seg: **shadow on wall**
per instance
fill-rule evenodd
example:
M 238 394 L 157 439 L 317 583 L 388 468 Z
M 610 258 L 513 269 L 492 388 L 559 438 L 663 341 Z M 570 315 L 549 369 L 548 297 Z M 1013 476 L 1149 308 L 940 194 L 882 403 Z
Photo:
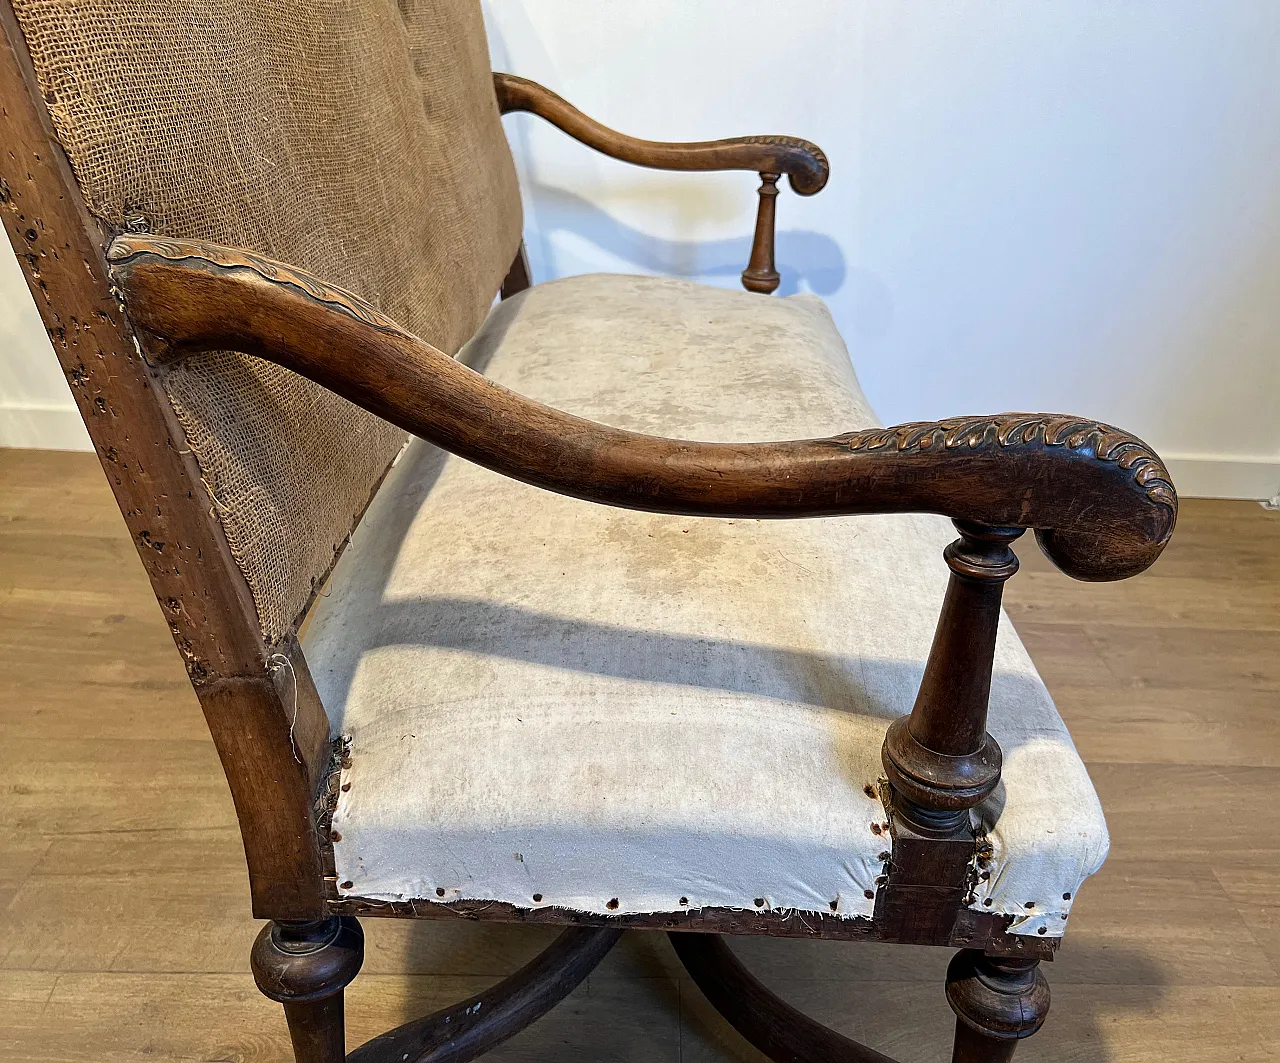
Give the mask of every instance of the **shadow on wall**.
M 528 236 L 536 281 L 562 276 L 551 237 L 556 232 L 570 232 L 598 246 L 608 254 L 636 266 L 638 272 L 690 278 L 733 278 L 734 284 L 749 260 L 752 242 L 751 235 L 717 241 L 684 241 L 659 238 L 624 224 L 592 202 L 567 190 L 532 182 L 524 188 L 530 215 L 536 217 L 536 231 Z M 783 230 L 776 233 L 776 260 L 782 283 L 776 295 L 790 295 L 803 290 L 830 296 L 846 282 L 847 266 L 838 244 L 826 234 L 805 230 Z

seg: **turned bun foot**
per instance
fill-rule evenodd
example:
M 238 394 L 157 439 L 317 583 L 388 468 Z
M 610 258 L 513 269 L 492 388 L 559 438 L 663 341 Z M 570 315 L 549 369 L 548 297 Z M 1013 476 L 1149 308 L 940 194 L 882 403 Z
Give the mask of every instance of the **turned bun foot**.
M 251 952 L 251 965 L 256 983 L 262 994 L 284 1005 L 296 1063 L 345 1063 L 345 1043 L 343 989 L 353 980 L 363 963 L 364 933 L 355 917 L 334 917 L 310 923 L 268 923 L 257 938 Z
M 957 1016 L 953 1063 L 1003 1063 L 1011 1058 L 1018 1041 L 1035 1033 L 1043 1023 L 1049 1009 L 1050 999 L 1048 983 L 1038 967 L 1039 960 L 985 956 L 980 950 L 962 950 L 953 959 L 948 969 L 946 991 L 948 1002 Z

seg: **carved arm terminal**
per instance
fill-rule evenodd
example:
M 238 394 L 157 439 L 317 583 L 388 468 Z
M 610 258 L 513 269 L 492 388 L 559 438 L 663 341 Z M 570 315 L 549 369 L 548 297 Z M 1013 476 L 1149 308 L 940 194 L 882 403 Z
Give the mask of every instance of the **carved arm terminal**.
M 761 180 L 756 224 L 750 260 L 741 283 L 750 291 L 766 294 L 774 292 L 781 281 L 775 265 L 774 237 L 777 182 L 784 173 L 797 194 L 810 197 L 823 189 L 829 176 L 829 161 L 818 146 L 800 138 L 774 135 L 752 136 L 703 142 L 681 143 L 647 141 L 621 134 L 590 118 L 555 93 L 533 81 L 505 73 L 493 73 L 495 89 L 501 113 L 526 112 L 538 115 L 575 139 L 612 158 L 650 168 L 678 171 L 750 170 L 759 173 Z

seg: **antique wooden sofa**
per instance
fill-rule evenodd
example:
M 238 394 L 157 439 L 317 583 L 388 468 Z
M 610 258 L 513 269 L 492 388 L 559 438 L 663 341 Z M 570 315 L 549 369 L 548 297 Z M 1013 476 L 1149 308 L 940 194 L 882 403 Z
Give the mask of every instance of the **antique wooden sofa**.
M 0 71 L 0 213 L 206 715 L 236 802 L 261 932 L 251 960 L 260 989 L 284 1006 L 299 1063 L 471 1059 L 530 1023 L 575 987 L 627 928 L 664 931 L 710 1002 L 775 1060 L 885 1059 L 796 1013 L 747 974 L 721 935 L 748 934 L 922 943 L 959 949 L 948 975 L 957 1060 L 1002 1060 L 1045 1020 L 1049 991 L 1038 966 L 1060 942 L 1077 888 L 1106 856 L 1107 832 L 1091 783 L 1036 671 L 1000 609 L 1002 585 L 1018 568 L 1010 543 L 1028 529 L 1059 568 L 1081 580 L 1125 579 L 1152 564 L 1173 531 L 1177 498 L 1159 459 L 1133 435 L 1077 416 L 1008 413 L 882 428 L 866 402 L 830 316 L 815 296 L 774 297 L 773 217 L 781 176 L 802 196 L 823 188 L 829 163 L 812 143 L 770 135 L 686 145 L 638 141 L 605 129 L 535 83 L 492 72 L 476 0 L 360 0 L 300 7 L 271 0 L 4 0 Z M 642 165 L 676 170 L 747 169 L 762 175 L 755 243 L 740 293 L 654 277 L 582 276 L 532 286 L 522 249 L 520 197 L 499 114 L 531 110 L 597 150 Z M 552 948 L 492 990 L 345 1053 L 342 998 L 362 963 L 360 917 L 457 918 L 566 925 Z

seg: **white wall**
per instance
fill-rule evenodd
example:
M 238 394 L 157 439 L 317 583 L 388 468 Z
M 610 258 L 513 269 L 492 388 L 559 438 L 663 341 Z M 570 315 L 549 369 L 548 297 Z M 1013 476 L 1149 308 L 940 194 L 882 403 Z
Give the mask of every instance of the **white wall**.
M 847 340 L 868 396 L 887 422 L 1012 409 L 1067 411 L 1110 420 L 1141 434 L 1167 456 L 1183 492 L 1268 498 L 1280 489 L 1280 5 L 1269 0 L 1078 0 L 1031 4 L 1016 0 L 815 0 L 781 4 L 774 0 L 487 0 L 494 67 L 540 80 L 604 122 L 634 135 L 680 140 L 776 131 L 819 142 L 832 161 L 832 181 L 816 198 L 780 196 L 778 244 L 784 291 L 812 290 L 826 298 Z M 528 243 L 537 279 L 599 269 L 673 273 L 731 287 L 746 260 L 755 201 L 752 175 L 669 175 L 627 167 L 578 146 L 530 115 L 505 118 L 526 189 Z
M 485 0 L 495 67 L 540 80 L 604 122 L 635 135 L 675 140 L 778 131 L 809 137 L 824 147 L 834 167 L 828 189 L 812 199 L 780 196 L 778 246 L 784 291 L 812 290 L 826 298 L 849 344 L 868 395 L 886 422 L 1015 409 L 1068 411 L 1113 421 L 1140 434 L 1164 453 L 1183 492 L 1265 498 L 1280 491 L 1280 189 L 1280 4 L 1264 0 L 1072 0 L 1034 5 L 1018 0 L 813 0 L 782 4 L 772 0 Z M 596 270 L 670 273 L 732 287 L 747 258 L 755 202 L 753 174 L 677 175 L 626 167 L 584 149 L 530 115 L 504 119 L 521 168 L 527 206 L 526 233 L 536 279 Z M 31 406 L 68 408 L 70 400 L 36 322 L 12 319 L 21 291 L 7 261 L 0 268 L 0 345 L 0 383 L 0 442 L 30 439 Z
M 91 444 L 33 302 L 7 239 L 0 233 L 0 447 L 41 447 L 53 449 L 91 449 Z

